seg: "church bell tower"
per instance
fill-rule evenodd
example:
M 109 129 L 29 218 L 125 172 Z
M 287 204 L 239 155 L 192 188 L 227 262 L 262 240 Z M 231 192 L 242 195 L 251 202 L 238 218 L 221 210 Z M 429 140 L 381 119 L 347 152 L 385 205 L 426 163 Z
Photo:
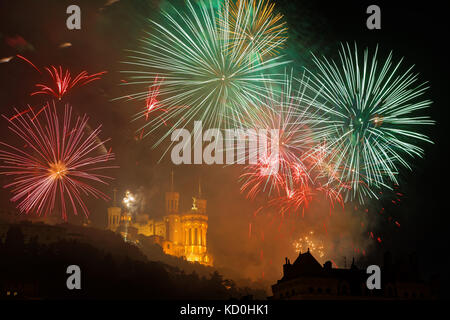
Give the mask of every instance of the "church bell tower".
M 166 226 L 166 239 L 173 242 L 176 245 L 181 245 L 183 238 L 181 224 L 181 218 L 179 214 L 179 200 L 180 196 L 179 193 L 174 191 L 174 175 L 172 170 L 171 173 L 171 186 L 170 191 L 165 193 L 166 210 L 164 219 Z
M 171 190 L 165 194 L 166 212 L 166 214 L 178 214 L 179 210 L 179 197 L 180 197 L 179 193 L 174 191 L 173 170 L 171 173 Z
M 201 186 L 201 182 L 199 179 L 198 192 L 198 197 L 194 200 L 196 200 L 195 203 L 198 213 L 202 214 L 206 214 L 207 204 L 207 200 L 205 199 L 203 199 Z
M 115 232 L 119 226 L 120 225 L 121 209 L 121 208 L 117 206 L 116 195 L 117 191 L 116 187 L 113 191 L 114 192 L 113 201 L 113 205 L 106 210 L 108 210 L 108 214 L 107 229 Z

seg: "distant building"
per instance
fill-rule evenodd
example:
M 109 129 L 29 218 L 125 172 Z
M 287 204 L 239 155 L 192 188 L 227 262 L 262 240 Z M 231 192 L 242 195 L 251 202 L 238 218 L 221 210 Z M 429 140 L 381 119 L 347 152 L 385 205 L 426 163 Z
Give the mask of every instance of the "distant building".
M 364 269 L 358 269 L 353 261 L 350 269 L 333 268 L 329 260 L 322 266 L 312 255 L 309 250 L 304 253 L 300 253 L 297 259 L 291 264 L 288 258 L 283 266 L 283 277 L 272 286 L 273 295 L 272 299 L 304 300 L 349 299 L 424 299 L 431 298 L 430 286 L 419 280 L 415 259 L 411 258 L 407 265 L 392 264 L 390 254 L 386 254 L 384 264 L 381 270 L 381 289 L 369 290 L 366 285 L 366 281 L 369 276 Z
M 8 280 L 4 282 L 0 282 L 0 300 L 13 299 L 21 299 L 19 300 L 28 299 L 32 299 L 39 296 L 39 287 L 36 281 L 32 281 L 24 282 Z
M 173 173 L 171 191 L 165 193 L 165 213 L 161 220 L 153 219 L 148 214 L 137 214 L 134 218 L 126 212 L 122 212 L 121 208 L 115 205 L 112 207 L 108 208 L 108 220 L 107 229 L 112 231 L 121 233 L 125 240 L 132 240 L 137 238 L 137 235 L 143 235 L 152 238 L 153 242 L 160 245 L 166 254 L 184 258 L 189 261 L 196 262 L 206 265 L 213 265 L 212 257 L 208 254 L 207 243 L 208 216 L 206 210 L 208 201 L 202 198 L 201 188 L 199 183 L 199 192 L 197 197 L 193 197 L 193 204 L 191 210 L 180 214 L 179 205 L 180 193 L 173 191 Z

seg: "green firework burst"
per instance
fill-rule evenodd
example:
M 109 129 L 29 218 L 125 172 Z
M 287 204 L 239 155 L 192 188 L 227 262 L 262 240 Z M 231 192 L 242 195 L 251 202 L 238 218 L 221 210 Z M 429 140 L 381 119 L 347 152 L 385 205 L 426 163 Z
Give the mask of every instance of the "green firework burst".
M 423 125 L 430 125 L 434 123 L 427 115 L 423 115 L 423 110 L 429 107 L 432 102 L 422 98 L 427 89 L 426 83 L 418 83 L 418 75 L 412 72 L 412 67 L 402 71 L 402 60 L 393 64 L 391 52 L 384 62 L 378 60 L 378 47 L 371 57 L 367 48 L 361 57 L 355 44 L 353 51 L 348 44 L 341 47 L 339 62 L 313 57 L 318 72 L 311 72 L 310 88 L 316 91 L 318 95 L 315 105 L 323 114 L 326 119 L 323 127 L 316 132 L 316 138 L 326 145 L 328 163 L 331 165 L 334 176 L 338 176 L 346 192 L 347 199 L 357 198 L 362 202 L 365 196 L 377 197 L 376 189 L 396 184 L 399 168 L 404 167 L 411 169 L 409 161 L 413 157 L 423 157 L 423 150 L 419 142 L 432 142 L 427 136 L 419 132 Z
M 227 26 L 232 25 L 227 22 L 228 2 L 217 4 L 201 1 L 196 6 L 187 0 L 185 13 L 173 8 L 170 13 L 166 11 L 162 13 L 165 22 L 150 21 L 152 29 L 148 36 L 141 40 L 142 46 L 140 50 L 132 52 L 125 63 L 134 67 L 134 70 L 122 71 L 130 75 L 127 85 L 141 86 L 141 91 L 130 95 L 133 99 L 144 100 L 149 97 L 147 87 L 158 86 L 158 104 L 167 111 L 160 117 L 150 118 L 145 125 L 149 129 L 146 134 L 150 133 L 162 124 L 161 117 L 166 125 L 170 121 L 170 128 L 159 143 L 175 128 L 183 127 L 195 120 L 202 120 L 204 125 L 219 128 L 229 126 L 231 120 L 235 122 L 240 120 L 235 118 L 251 111 L 265 95 L 264 90 L 266 83 L 276 81 L 276 76 L 272 73 L 273 69 L 286 63 L 281 56 L 272 57 L 266 60 L 248 58 L 250 53 L 255 47 L 250 48 L 244 40 L 239 46 Z M 140 118 L 148 114 L 144 110 L 134 118 Z M 260 45 L 264 50 L 268 50 L 267 46 Z M 264 37 L 260 37 L 258 41 L 264 41 Z

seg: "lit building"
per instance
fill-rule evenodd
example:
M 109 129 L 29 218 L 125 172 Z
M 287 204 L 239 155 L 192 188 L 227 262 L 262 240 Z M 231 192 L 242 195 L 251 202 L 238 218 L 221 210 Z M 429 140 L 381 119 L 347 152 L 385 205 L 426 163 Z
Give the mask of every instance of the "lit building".
M 143 235 L 152 238 L 153 242 L 160 245 L 165 253 L 171 255 L 184 258 L 189 261 L 196 262 L 206 265 L 213 265 L 212 257 L 208 254 L 207 243 L 208 216 L 206 210 L 208 201 L 202 198 L 201 188 L 199 183 L 199 189 L 198 196 L 193 198 L 193 203 L 191 209 L 181 214 L 179 207 L 180 194 L 173 189 L 173 172 L 172 175 L 172 186 L 170 191 L 165 193 L 165 212 L 162 219 L 153 219 L 147 214 L 136 214 L 134 218 L 116 206 L 115 201 L 112 207 L 108 208 L 108 224 L 107 229 L 115 232 L 119 232 L 123 235 L 125 239 L 132 240 L 138 235 Z
M 108 229 L 112 231 L 116 231 L 120 224 L 121 214 L 121 207 L 117 206 L 116 195 L 117 189 L 113 189 L 114 193 L 113 206 L 107 209 L 108 213 L 108 217 L 107 228 Z

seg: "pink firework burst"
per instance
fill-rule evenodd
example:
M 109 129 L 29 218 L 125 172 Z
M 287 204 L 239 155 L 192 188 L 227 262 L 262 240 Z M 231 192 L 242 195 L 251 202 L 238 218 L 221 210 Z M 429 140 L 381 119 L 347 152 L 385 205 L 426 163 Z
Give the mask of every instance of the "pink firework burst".
M 68 209 L 71 208 L 76 216 L 80 209 L 87 217 L 90 213 L 83 200 L 87 196 L 108 200 L 106 195 L 91 185 L 91 183 L 108 184 L 104 181 L 111 178 L 100 173 L 106 168 L 117 168 L 108 163 L 115 158 L 112 152 L 104 152 L 103 144 L 107 141 L 101 141 L 98 137 L 101 132 L 101 125 L 89 133 L 87 116 L 72 117 L 72 109 L 69 105 L 65 106 L 62 118 L 56 110 L 55 104 L 51 105 L 47 103 L 36 113 L 30 106 L 26 114 L 18 112 L 16 117 L 10 118 L 3 116 L 8 122 L 9 128 L 21 142 L 16 144 L 10 144 L 0 141 L 0 174 L 13 177 L 13 181 L 4 186 L 10 189 L 13 195 L 11 201 L 17 203 L 17 208 L 22 212 L 29 213 L 33 212 L 39 215 L 51 213 L 58 208 L 61 212 L 63 219 L 67 220 Z
M 46 68 L 52 79 L 51 85 L 43 84 L 35 84 L 40 89 L 30 94 L 32 95 L 45 94 L 55 97 L 60 100 L 68 91 L 76 86 L 82 86 L 87 84 L 93 81 L 100 79 L 102 75 L 106 73 L 106 71 L 101 72 L 89 75 L 87 71 L 83 71 L 73 78 L 69 70 L 68 69 L 64 71 L 61 66 L 58 67 L 52 66 Z

